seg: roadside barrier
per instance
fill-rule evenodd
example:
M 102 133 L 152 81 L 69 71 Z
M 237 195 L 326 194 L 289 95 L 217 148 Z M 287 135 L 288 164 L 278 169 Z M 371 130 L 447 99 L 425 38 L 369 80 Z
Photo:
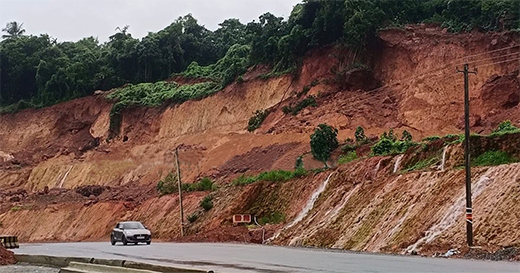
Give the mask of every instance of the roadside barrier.
M 19 248 L 17 236 L 0 236 L 0 241 L 3 246 L 8 249 L 10 249 Z
M 48 265 L 62 268 L 60 272 L 64 273 L 91 272 L 116 273 L 126 272 L 130 273 L 139 272 L 156 272 L 179 273 L 193 273 L 214 272 L 197 269 L 191 269 L 176 267 L 157 265 L 131 261 L 112 259 L 104 259 L 80 257 L 64 257 L 40 255 L 15 254 L 16 262 L 38 265 Z M 89 270 L 85 270 L 87 266 Z M 103 271 L 98 271 L 100 269 Z
M 58 272 L 63 273 L 83 273 L 87 272 L 96 273 L 160 273 L 156 271 L 154 271 L 128 268 L 113 266 L 86 263 L 74 262 L 70 262 L 69 267 L 63 268 Z

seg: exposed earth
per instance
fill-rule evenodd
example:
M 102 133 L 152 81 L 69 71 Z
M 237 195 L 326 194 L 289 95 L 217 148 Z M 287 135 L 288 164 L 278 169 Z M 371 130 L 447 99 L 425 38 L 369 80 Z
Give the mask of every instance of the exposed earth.
M 454 143 L 443 149 L 448 140 L 429 143 L 430 152 L 408 152 L 402 156 L 366 157 L 338 166 L 339 148 L 328 163 L 334 168 L 284 182 L 261 181 L 245 186 L 232 185 L 232 180 L 242 175 L 254 175 L 271 170 L 293 170 L 297 157 L 302 156 L 305 168 L 310 170 L 324 167 L 310 155 L 309 137 L 318 124 L 326 123 L 337 128 L 340 142 L 353 137 L 357 127 L 361 125 L 372 140 L 390 128 L 400 135 L 407 129 L 417 142 L 427 136 L 463 133 L 463 75 L 455 72 L 466 60 L 472 68 L 478 67 L 478 74 L 470 76 L 472 127 L 473 133 L 488 134 L 502 121 L 509 120 L 516 126 L 520 126 L 520 39 L 517 32 L 451 34 L 436 27 L 419 25 L 403 29 L 382 31 L 379 46 L 374 52 L 369 70 L 352 70 L 338 78 L 333 72 L 350 62 L 348 52 L 340 47 L 331 47 L 313 51 L 306 55 L 297 77 L 286 75 L 265 79 L 258 76 L 267 71 L 265 67 L 253 68 L 243 76 L 244 82 L 231 84 L 216 94 L 201 100 L 153 108 L 134 108 L 123 111 L 121 134 L 109 140 L 109 114 L 112 104 L 103 94 L 82 98 L 41 109 L 30 109 L 0 116 L 0 221 L 3 233 L 17 235 L 22 242 L 105 241 L 115 223 L 122 220 L 138 220 L 150 226 L 156 240 L 186 242 L 235 242 L 262 243 L 262 229 L 257 226 L 232 226 L 232 214 L 250 214 L 266 219 L 264 239 L 273 244 L 360 250 L 373 252 L 435 254 L 458 248 L 465 257 L 517 260 L 520 243 L 520 163 L 472 169 L 476 244 L 482 247 L 481 253 L 465 249 L 464 190 L 464 170 L 460 168 L 462 160 L 462 144 Z M 185 192 L 183 196 L 184 216 L 199 215 L 191 224 L 185 219 L 186 237 L 180 237 L 180 203 L 177 194 L 158 195 L 157 182 L 174 170 L 173 150 L 178 146 L 183 183 L 193 183 L 208 176 L 218 184 L 218 190 Z M 520 157 L 519 134 L 479 141 L 475 149 L 502 149 Z M 317 106 L 309 106 L 295 115 L 284 113 L 283 107 L 295 104 L 303 98 L 301 94 L 315 95 Z M 270 113 L 259 129 L 251 133 L 246 130 L 249 119 L 256 110 L 270 109 Z M 440 159 L 430 167 L 415 171 L 407 170 L 420 160 L 432 157 Z M 213 208 L 206 212 L 198 204 L 209 194 L 213 194 Z M 366 146 L 358 149 L 359 156 L 369 155 L 370 148 Z

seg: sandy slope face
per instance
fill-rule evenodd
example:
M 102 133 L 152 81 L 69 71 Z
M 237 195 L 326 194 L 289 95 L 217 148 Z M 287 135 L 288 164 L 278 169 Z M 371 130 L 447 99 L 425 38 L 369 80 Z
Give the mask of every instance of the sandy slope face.
M 173 169 L 173 148 L 180 146 L 181 170 L 184 182 L 190 183 L 203 176 L 215 177 L 223 185 L 244 172 L 255 173 L 272 169 L 293 169 L 296 157 L 309 151 L 309 136 L 318 124 L 327 123 L 339 128 L 339 139 L 352 138 L 357 126 L 363 126 L 368 135 L 377 135 L 391 128 L 411 131 L 416 139 L 426 136 L 460 132 L 460 118 L 462 114 L 462 76 L 453 72 L 462 56 L 509 47 L 509 50 L 483 54 L 471 60 L 477 65 L 487 64 L 486 60 L 501 61 L 504 54 L 513 54 L 520 49 L 518 37 L 513 34 L 448 34 L 436 29 L 416 27 L 407 30 L 382 32 L 382 46 L 375 52 L 373 73 L 366 74 L 370 82 L 349 82 L 349 88 L 335 84 L 330 70 L 340 59 L 335 47 L 313 51 L 304 59 L 299 78 L 295 79 L 289 75 L 263 80 L 256 78 L 265 68 L 256 68 L 244 75 L 245 83 L 231 85 L 211 97 L 178 105 L 124 111 L 120 137 L 107 141 L 111 103 L 101 96 L 83 98 L 50 107 L 0 116 L 0 189 L 36 191 L 42 192 L 46 187 L 68 189 L 83 185 L 103 185 L 115 187 L 132 184 L 153 185 Z M 362 250 L 399 252 L 412 249 L 443 247 L 461 242 L 462 216 L 458 206 L 462 192 L 463 173 L 452 169 L 453 162 L 446 162 L 445 171 L 432 171 L 399 175 L 392 173 L 398 158 L 371 158 L 341 167 L 331 175 L 321 195 L 309 202 L 316 190 L 320 188 L 330 173 L 325 173 L 281 185 L 261 183 L 244 187 L 230 187 L 216 193 L 215 209 L 202 215 L 189 232 L 203 234 L 230 225 L 229 217 L 234 213 L 284 213 L 287 223 L 300 218 L 292 226 L 281 231 L 273 242 L 283 244 L 322 246 Z M 86 204 L 84 199 L 25 209 L 23 201 L 1 200 L 3 212 L 0 217 L 6 231 L 19 235 L 26 241 L 57 240 L 96 240 L 104 238 L 118 219 L 140 219 L 147 222 L 161 239 L 170 239 L 178 237 L 178 200 L 173 196 L 158 197 L 150 193 L 145 201 L 134 201 L 123 198 Z M 520 236 L 511 225 L 518 222 L 518 213 L 510 209 L 518 202 L 518 163 L 506 166 L 478 169 L 474 174 L 475 187 L 480 191 L 475 201 L 476 240 L 492 247 L 517 243 Z M 478 75 L 470 75 L 474 132 L 488 131 L 507 118 L 520 125 L 518 62 L 505 62 L 479 68 Z M 317 96 L 318 106 L 305 109 L 295 116 L 282 113 L 282 107 L 298 101 L 296 94 L 316 80 L 307 93 Z M 253 134 L 245 130 L 252 112 L 268 108 L 272 111 L 262 126 Z M 186 196 L 186 215 L 199 211 L 198 203 L 207 193 L 191 193 Z M 322 167 L 320 163 L 308 157 L 304 158 L 306 168 Z M 371 85 L 379 81 L 384 88 L 369 91 L 357 90 Z M 446 158 L 460 157 L 460 151 L 449 149 Z M 11 210 L 6 206 L 20 206 L 22 210 Z M 303 207 L 313 207 L 298 217 Z M 273 234 L 283 224 L 271 226 Z
M 520 115 L 517 99 L 512 98 L 519 96 L 518 79 L 514 79 L 518 73 L 520 66 L 519 56 L 520 52 L 520 37 L 516 34 L 492 33 L 484 35 L 479 33 L 455 34 L 444 33 L 435 28 L 419 27 L 405 30 L 396 30 L 382 31 L 381 36 L 384 45 L 374 71 L 386 84 L 390 84 L 400 99 L 399 120 L 406 126 L 417 129 L 422 134 L 444 134 L 458 131 L 457 125 L 463 115 L 463 74 L 455 72 L 466 62 L 470 63 L 470 71 L 479 70 L 476 75 L 470 74 L 470 95 L 472 103 L 472 113 L 483 121 L 474 123 L 475 131 L 484 130 L 481 123 L 489 122 L 491 126 L 500 122 L 496 116 L 498 112 L 514 109 L 515 115 L 509 112 L 508 116 L 517 122 Z M 494 81 L 506 75 L 511 75 L 509 80 L 503 79 L 508 88 L 495 88 L 493 99 L 489 95 Z M 498 106 L 491 111 L 489 105 Z
M 379 162 L 393 162 L 389 160 L 383 159 L 368 164 L 364 161 L 344 167 L 332 174 L 331 181 L 310 212 L 297 224 L 282 231 L 275 242 L 281 244 L 326 247 L 371 251 L 410 252 L 414 250 L 427 252 L 462 247 L 465 243 L 465 194 L 463 170 L 435 171 L 397 175 L 390 175 L 394 165 L 380 166 L 377 176 L 370 180 L 365 179 L 373 176 Z M 516 226 L 519 216 L 513 203 L 518 197 L 518 182 L 520 178 L 520 164 L 474 169 L 472 185 L 475 239 L 476 245 L 493 248 L 518 244 L 520 239 Z

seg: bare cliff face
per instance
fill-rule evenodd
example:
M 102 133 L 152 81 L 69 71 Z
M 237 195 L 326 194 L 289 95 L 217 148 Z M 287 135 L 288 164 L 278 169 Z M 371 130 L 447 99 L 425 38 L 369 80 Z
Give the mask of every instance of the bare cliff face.
M 0 220 L 3 232 L 18 235 L 24 241 L 102 240 L 119 219 L 138 219 L 150 226 L 159 239 L 179 240 L 179 201 L 175 195 L 158 196 L 155 187 L 158 181 L 173 169 L 173 149 L 181 145 L 180 157 L 183 182 L 190 183 L 205 175 L 214 178 L 221 187 L 215 194 L 214 208 L 203 214 L 190 226 L 188 240 L 230 240 L 259 241 L 256 233 L 248 233 L 247 229 L 231 227 L 230 216 L 235 213 L 267 214 L 277 211 L 285 215 L 282 223 L 267 227 L 273 243 L 402 253 L 413 250 L 432 251 L 463 245 L 463 205 L 459 204 L 463 193 L 463 170 L 453 169 L 455 160 L 447 160 L 445 170 L 430 170 L 401 174 L 393 172 L 397 158 L 368 158 L 343 165 L 334 170 L 282 183 L 259 182 L 245 187 L 225 186 L 234 178 L 245 172 L 255 174 L 266 170 L 294 168 L 295 158 L 309 151 L 309 136 L 318 124 L 327 123 L 339 129 L 338 139 L 353 138 L 356 127 L 361 125 L 368 135 L 377 135 L 391 128 L 400 133 L 404 130 L 411 132 L 417 141 L 426 136 L 461 132 L 463 112 L 463 75 L 455 72 L 467 60 L 471 68 L 478 67 L 478 74 L 470 76 L 472 127 L 475 133 L 488 133 L 500 122 L 507 119 L 518 125 L 520 120 L 519 36 L 511 33 L 487 33 L 448 34 L 439 29 L 418 26 L 400 30 L 382 31 L 379 48 L 372 49 L 371 69 L 354 70 L 338 76 L 333 70 L 349 59 L 345 50 L 334 47 L 311 51 L 305 58 L 298 76 L 287 75 L 266 79 L 257 76 L 266 71 L 261 67 L 253 68 L 243 77 L 245 82 L 232 84 L 211 97 L 178 105 L 124 110 L 120 137 L 108 141 L 109 114 L 112 104 L 102 95 L 82 98 L 41 109 L 33 109 L 0 116 Z M 477 242 L 492 249 L 519 243 L 520 235 L 513 227 L 520 217 L 514 208 L 520 195 L 518 186 L 520 170 L 517 163 L 502 166 L 478 168 L 474 173 L 475 230 Z M 283 113 L 282 108 L 298 101 L 297 94 L 303 90 L 316 97 L 317 106 L 307 107 L 295 115 Z M 260 128 L 253 133 L 246 132 L 247 122 L 255 110 L 270 109 L 270 113 Z M 198 211 L 199 201 L 209 193 L 193 192 L 185 196 L 185 215 Z M 81 194 L 74 190 L 77 186 L 103 186 L 102 194 Z M 322 167 L 307 154 L 303 159 L 307 168 Z M 322 186 L 323 194 L 312 197 Z

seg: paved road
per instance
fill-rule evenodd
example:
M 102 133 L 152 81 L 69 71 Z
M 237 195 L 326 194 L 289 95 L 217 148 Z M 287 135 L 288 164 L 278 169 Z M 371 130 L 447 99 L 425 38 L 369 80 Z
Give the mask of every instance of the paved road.
M 483 261 L 437 258 L 430 258 L 357 253 L 337 251 L 328 251 L 308 249 L 258 245 L 231 244 L 187 243 L 152 243 L 151 245 L 125 246 L 118 244 L 112 247 L 109 242 L 91 242 L 89 243 L 63 243 L 23 244 L 15 252 L 21 254 L 38 254 L 56 256 L 66 256 L 122 259 L 189 268 L 197 268 L 231 273 L 240 272 L 264 272 L 268 273 L 287 272 L 429 272 L 520 272 L 520 263 Z

